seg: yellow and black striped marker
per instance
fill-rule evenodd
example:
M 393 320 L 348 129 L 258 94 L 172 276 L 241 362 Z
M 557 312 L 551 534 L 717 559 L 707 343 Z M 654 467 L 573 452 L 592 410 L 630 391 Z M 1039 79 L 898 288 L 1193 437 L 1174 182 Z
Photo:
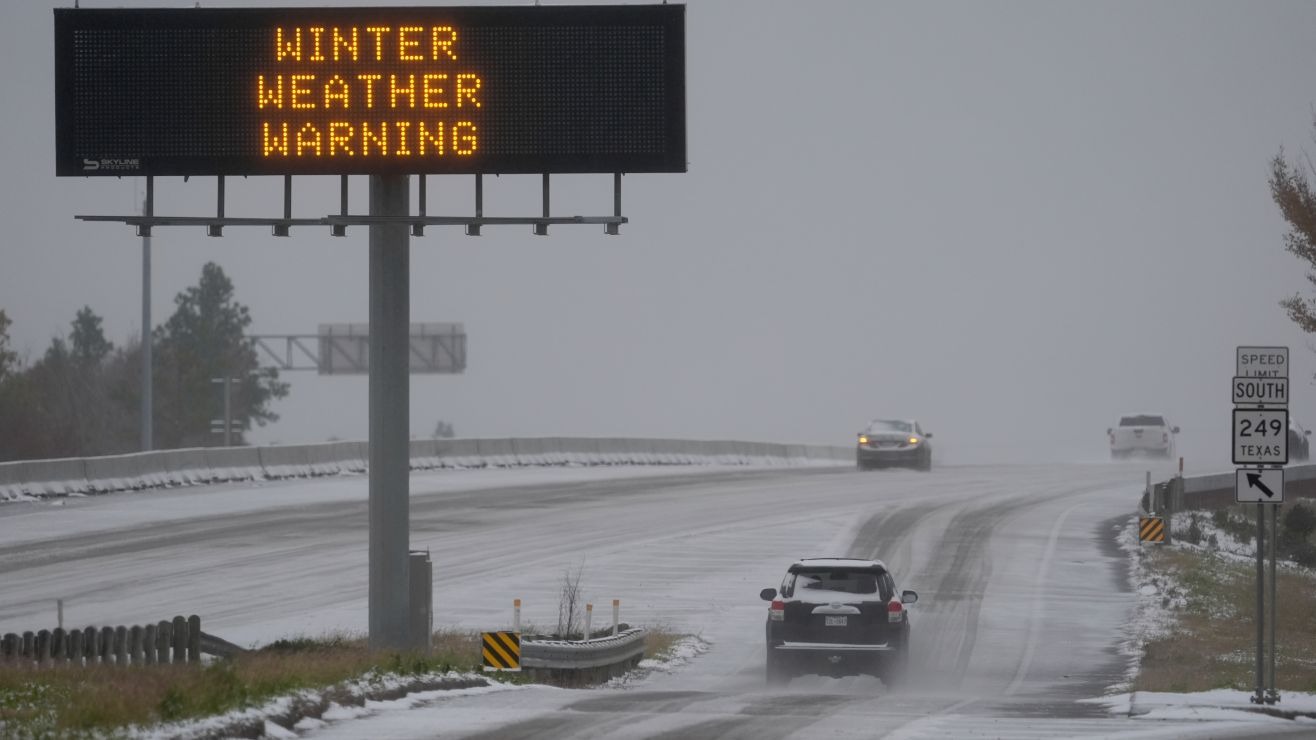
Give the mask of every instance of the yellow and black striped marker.
M 520 632 L 504 631 L 502 632 L 482 632 L 482 643 L 483 671 L 520 671 Z
M 1154 542 L 1163 543 L 1165 540 L 1165 520 L 1161 517 L 1140 517 L 1139 522 L 1139 540 L 1143 542 Z

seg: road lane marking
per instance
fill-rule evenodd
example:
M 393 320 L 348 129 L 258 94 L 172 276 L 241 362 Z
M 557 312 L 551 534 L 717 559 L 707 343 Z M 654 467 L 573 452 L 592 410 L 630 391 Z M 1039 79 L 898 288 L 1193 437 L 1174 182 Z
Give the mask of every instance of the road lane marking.
M 1027 640 L 1024 653 L 1013 680 L 1004 693 L 1012 696 L 1022 684 L 1030 666 L 1036 647 L 1039 631 L 1040 615 L 1044 607 L 1045 597 L 1045 582 L 1060 533 L 1069 515 L 1084 502 L 1079 502 L 1066 509 L 1056 521 L 1050 532 L 1046 548 L 1039 565 L 1035 581 L 1035 594 L 1028 621 Z

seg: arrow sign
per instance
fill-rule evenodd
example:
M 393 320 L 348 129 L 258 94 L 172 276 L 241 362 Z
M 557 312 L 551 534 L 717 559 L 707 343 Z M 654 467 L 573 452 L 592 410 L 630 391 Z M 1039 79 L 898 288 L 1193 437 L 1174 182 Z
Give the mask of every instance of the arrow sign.
M 1261 473 L 1247 473 L 1246 476 L 1249 486 L 1257 488 L 1266 495 L 1268 499 L 1273 499 L 1275 493 L 1263 482 Z
M 1273 469 L 1237 469 L 1236 474 L 1236 501 L 1242 503 L 1282 503 L 1284 487 L 1284 471 L 1281 467 Z

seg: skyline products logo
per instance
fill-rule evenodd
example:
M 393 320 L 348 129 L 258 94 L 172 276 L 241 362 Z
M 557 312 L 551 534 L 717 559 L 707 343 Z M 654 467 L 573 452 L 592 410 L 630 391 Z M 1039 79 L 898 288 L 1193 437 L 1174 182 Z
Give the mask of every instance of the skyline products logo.
M 84 158 L 82 170 L 87 171 L 113 170 L 120 171 L 133 171 L 141 169 L 141 162 L 140 158 L 104 158 L 96 159 Z

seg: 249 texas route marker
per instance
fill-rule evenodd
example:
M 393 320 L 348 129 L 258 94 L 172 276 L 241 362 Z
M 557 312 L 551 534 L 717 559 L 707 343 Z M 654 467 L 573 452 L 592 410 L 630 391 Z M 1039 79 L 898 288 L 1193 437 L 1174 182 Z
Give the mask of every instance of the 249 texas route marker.
M 1234 408 L 1233 413 L 1233 463 L 1237 465 L 1284 465 L 1288 463 L 1288 437 L 1289 415 L 1287 408 L 1270 409 L 1250 408 Z

